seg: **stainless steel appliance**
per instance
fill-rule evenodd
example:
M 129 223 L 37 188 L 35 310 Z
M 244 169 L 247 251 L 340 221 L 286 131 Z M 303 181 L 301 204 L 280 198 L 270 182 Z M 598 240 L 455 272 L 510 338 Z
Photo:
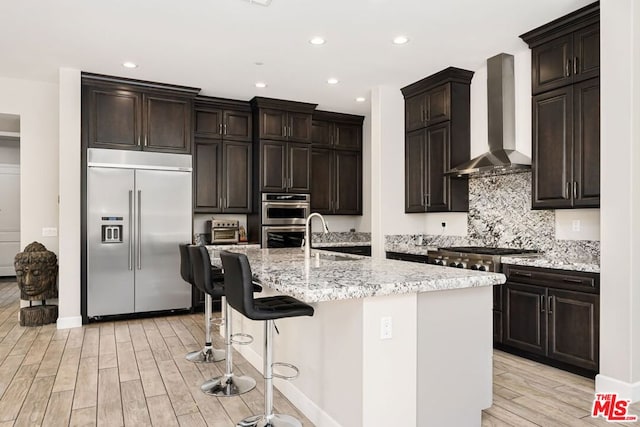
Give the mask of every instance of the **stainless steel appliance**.
M 307 217 L 310 213 L 310 198 L 309 194 L 296 194 L 262 193 L 262 203 L 261 244 L 263 248 L 301 247 L 304 239 L 305 231 L 305 222 Z
M 211 244 L 234 244 L 239 242 L 239 220 L 229 220 L 211 219 Z
M 180 260 L 177 244 L 192 241 L 191 199 L 192 195 L 191 156 L 185 155 L 118 150 L 88 149 L 87 194 L 87 283 L 86 287 L 87 317 L 92 318 L 101 316 L 186 308 L 191 307 L 191 288 L 182 282 L 179 272 Z
M 310 213 L 310 194 L 291 194 L 269 193 L 262 193 L 262 225 L 300 225 L 304 226 L 306 219 Z
M 513 248 L 475 247 L 470 246 L 468 247 L 457 247 L 439 248 L 433 251 L 427 251 L 428 263 L 437 265 L 491 272 L 500 272 L 501 266 L 501 256 L 534 253 L 538 251 L 525 249 Z

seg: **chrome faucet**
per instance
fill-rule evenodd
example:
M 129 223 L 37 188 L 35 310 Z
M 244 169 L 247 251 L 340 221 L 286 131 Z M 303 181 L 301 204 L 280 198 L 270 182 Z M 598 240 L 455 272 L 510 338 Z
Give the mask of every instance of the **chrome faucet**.
M 318 213 L 314 212 L 309 215 L 306 219 L 305 230 L 304 244 L 304 248 L 305 260 L 310 258 L 310 246 L 311 241 L 310 234 L 310 225 L 311 219 L 315 216 L 319 217 L 323 223 L 324 233 L 328 233 L 328 228 L 324 219 L 322 215 Z

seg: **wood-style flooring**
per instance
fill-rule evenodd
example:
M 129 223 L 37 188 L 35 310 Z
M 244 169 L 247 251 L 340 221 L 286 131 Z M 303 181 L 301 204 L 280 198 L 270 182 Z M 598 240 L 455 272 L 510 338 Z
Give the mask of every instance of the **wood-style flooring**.
M 57 330 L 53 324 L 40 327 L 20 327 L 18 322 L 19 290 L 15 282 L 0 281 L 0 426 L 146 426 L 198 426 L 231 427 L 244 417 L 262 412 L 263 406 L 263 384 L 261 375 L 238 354 L 234 353 L 235 372 L 256 377 L 257 389 L 238 397 L 218 398 L 203 394 L 199 387 L 206 379 L 221 374 L 225 364 L 193 364 L 183 359 L 186 353 L 200 348 L 204 338 L 202 315 L 185 315 L 93 324 L 69 330 Z M 494 351 L 494 382 L 493 407 L 483 412 L 482 426 L 610 426 L 615 424 L 589 417 L 595 389 L 593 381 L 505 353 Z M 276 390 L 274 399 L 276 412 L 291 414 L 301 420 L 304 426 L 313 425 Z M 222 348 L 221 339 L 217 333 L 213 335 L 215 346 Z M 633 413 L 640 413 L 640 404 L 633 406 Z

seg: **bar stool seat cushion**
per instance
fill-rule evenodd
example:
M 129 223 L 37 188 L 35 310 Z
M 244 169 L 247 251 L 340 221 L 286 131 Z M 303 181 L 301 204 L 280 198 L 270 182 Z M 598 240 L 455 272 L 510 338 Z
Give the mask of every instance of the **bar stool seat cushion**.
M 292 297 L 284 295 L 254 299 L 253 311 L 251 314 L 253 320 L 271 320 L 290 317 L 307 316 L 313 316 L 315 310 L 311 306 Z

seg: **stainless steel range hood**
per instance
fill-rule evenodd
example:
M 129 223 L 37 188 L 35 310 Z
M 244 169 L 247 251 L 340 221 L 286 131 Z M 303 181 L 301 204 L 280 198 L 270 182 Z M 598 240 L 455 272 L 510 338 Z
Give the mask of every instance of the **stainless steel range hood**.
M 480 174 L 490 172 L 514 172 L 524 169 L 531 169 L 531 158 L 515 150 L 515 94 L 514 71 L 514 56 L 502 53 L 487 60 L 487 87 L 488 109 L 488 139 L 489 151 L 447 171 L 446 175 L 460 176 Z

